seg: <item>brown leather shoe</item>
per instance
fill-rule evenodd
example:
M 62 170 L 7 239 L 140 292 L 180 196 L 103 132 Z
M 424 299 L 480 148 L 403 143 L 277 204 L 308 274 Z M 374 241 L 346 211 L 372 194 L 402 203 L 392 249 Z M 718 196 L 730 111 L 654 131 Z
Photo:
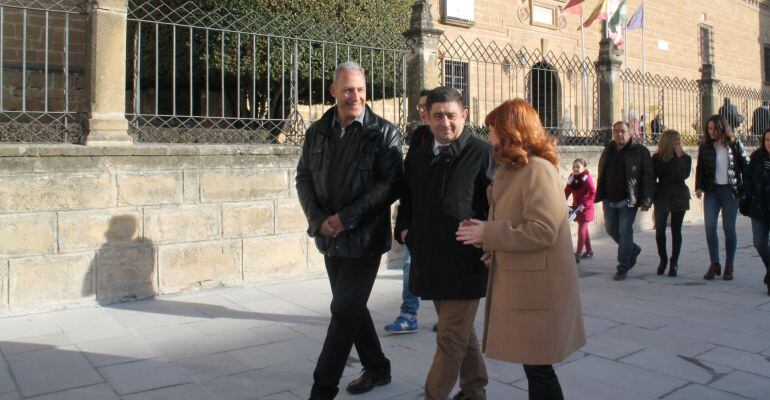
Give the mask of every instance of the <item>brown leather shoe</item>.
M 733 266 L 731 265 L 726 265 L 725 268 L 723 278 L 723 280 L 728 281 L 733 280 Z
M 706 280 L 713 280 L 716 276 L 720 276 L 721 274 L 721 265 L 718 263 L 711 263 L 707 272 L 703 277 Z

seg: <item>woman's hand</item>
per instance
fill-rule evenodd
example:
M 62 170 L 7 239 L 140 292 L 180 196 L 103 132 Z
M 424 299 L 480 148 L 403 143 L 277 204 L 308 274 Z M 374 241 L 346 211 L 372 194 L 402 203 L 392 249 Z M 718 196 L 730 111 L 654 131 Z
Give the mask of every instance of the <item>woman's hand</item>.
M 491 252 L 486 252 L 482 255 L 481 260 L 487 268 L 491 268 L 492 264 L 493 257 Z
M 478 247 L 483 244 L 483 234 L 485 225 L 484 221 L 473 219 L 462 221 L 456 233 L 457 240 L 462 242 L 466 245 L 473 245 Z

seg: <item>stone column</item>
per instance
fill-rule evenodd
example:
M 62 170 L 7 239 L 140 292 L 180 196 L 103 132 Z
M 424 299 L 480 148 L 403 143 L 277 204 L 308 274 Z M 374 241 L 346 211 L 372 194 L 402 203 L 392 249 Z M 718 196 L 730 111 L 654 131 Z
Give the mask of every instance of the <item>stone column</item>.
M 87 130 L 86 145 L 97 146 L 130 145 L 134 142 L 128 132 L 128 123 L 125 117 L 127 11 L 127 0 L 90 0 L 88 13 L 87 44 L 89 95 L 89 115 L 86 128 Z
M 425 88 L 431 89 L 441 84 L 440 79 L 440 69 L 438 54 L 439 41 L 444 30 L 435 29 L 429 3 L 427 0 L 416 0 L 412 6 L 410 29 L 403 34 L 407 40 L 408 51 L 407 58 L 407 85 L 406 89 L 408 100 L 408 120 L 411 125 L 420 121 L 419 113 L 416 108 L 419 100 L 419 92 Z
M 701 70 L 702 76 L 698 82 L 700 87 L 701 107 L 701 117 L 699 131 L 695 133 L 701 135 L 706 125 L 708 118 L 718 113 L 718 109 L 721 103 L 720 99 L 718 97 L 718 85 L 720 81 L 716 79 L 715 68 L 713 64 L 703 64 Z
M 616 121 L 621 119 L 620 107 L 622 106 L 622 102 L 618 97 L 620 94 L 620 77 L 622 64 L 618 56 L 616 47 L 608 37 L 601 40 L 600 45 L 599 57 L 595 64 L 599 86 L 599 126 L 601 138 L 606 142 L 611 139 L 611 134 L 612 124 Z

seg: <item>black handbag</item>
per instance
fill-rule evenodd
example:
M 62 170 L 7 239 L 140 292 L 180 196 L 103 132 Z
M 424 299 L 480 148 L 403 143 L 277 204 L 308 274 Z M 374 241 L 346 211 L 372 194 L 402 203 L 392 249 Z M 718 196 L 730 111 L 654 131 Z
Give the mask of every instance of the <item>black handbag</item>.
M 746 196 L 746 197 L 741 198 L 739 204 L 739 213 L 744 216 L 750 217 L 751 202 L 751 198 L 750 198 Z

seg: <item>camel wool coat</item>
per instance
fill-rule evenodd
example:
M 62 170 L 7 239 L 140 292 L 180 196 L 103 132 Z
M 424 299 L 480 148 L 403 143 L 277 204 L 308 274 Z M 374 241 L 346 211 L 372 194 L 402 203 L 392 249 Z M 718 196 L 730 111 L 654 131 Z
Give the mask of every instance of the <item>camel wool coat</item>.
M 559 363 L 586 343 L 578 285 L 578 274 L 574 258 L 566 204 L 562 186 L 557 170 L 549 161 L 530 155 L 528 165 L 521 167 L 501 166 L 497 169 L 490 199 L 490 216 L 483 233 L 483 245 L 485 250 L 493 253 L 493 263 L 490 271 L 485 314 L 485 330 L 483 340 L 483 352 L 491 358 L 528 365 L 547 365 Z

